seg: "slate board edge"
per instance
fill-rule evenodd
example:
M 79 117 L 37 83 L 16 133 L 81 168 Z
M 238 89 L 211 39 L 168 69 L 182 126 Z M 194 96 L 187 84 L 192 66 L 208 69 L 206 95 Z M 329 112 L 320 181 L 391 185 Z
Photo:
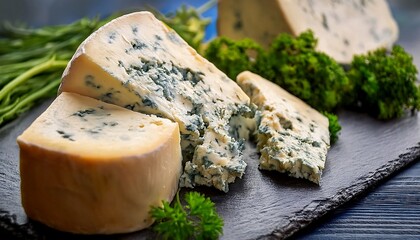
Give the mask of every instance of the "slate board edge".
M 32 231 L 25 225 L 21 225 L 13 224 L 15 216 L 10 214 L 4 214 L 0 212 L 0 236 L 5 238 L 8 239 L 28 239 L 31 237 L 33 238 L 30 233 Z
M 407 149 L 408 152 L 402 154 L 397 158 L 390 161 L 383 165 L 374 172 L 372 172 L 358 179 L 350 186 L 344 189 L 337 194 L 321 201 L 315 206 L 311 204 L 295 214 L 292 218 L 289 218 L 289 223 L 286 225 L 279 226 L 270 234 L 261 236 L 257 239 L 284 239 L 290 237 L 297 232 L 307 226 L 315 220 L 322 218 L 323 216 L 342 205 L 344 202 L 348 202 L 363 194 L 370 189 L 410 164 L 420 160 L 420 142 L 415 146 Z

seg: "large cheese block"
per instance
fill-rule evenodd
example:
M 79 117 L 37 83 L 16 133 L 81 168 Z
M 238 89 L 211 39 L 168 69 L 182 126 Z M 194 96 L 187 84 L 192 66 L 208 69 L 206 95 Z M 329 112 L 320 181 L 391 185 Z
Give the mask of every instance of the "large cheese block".
M 134 111 L 157 115 L 179 123 L 183 153 L 185 160 L 185 170 L 181 180 L 181 186 L 193 187 L 197 185 L 213 186 L 224 191 L 228 191 L 228 184 L 244 174 L 246 164 L 242 158 L 242 145 L 240 137 L 240 118 L 253 114 L 249 106 L 249 98 L 234 82 L 212 64 L 202 57 L 171 29 L 158 20 L 150 12 L 136 12 L 118 18 L 105 25 L 85 40 L 80 46 L 65 70 L 60 88 L 60 92 L 73 92 L 127 108 Z
M 354 54 L 362 54 L 381 47 L 389 47 L 398 39 L 398 27 L 385 0 L 321 0 L 317 1 L 309 0 L 266 0 L 262 1 L 248 0 L 237 1 L 233 0 L 220 0 L 218 7 L 218 29 L 219 35 L 226 36 L 234 39 L 251 38 L 267 47 L 279 33 L 288 33 L 296 36 L 310 28 L 318 39 L 318 49 L 326 53 L 340 63 L 350 63 Z
M 21 196 L 24 210 L 30 218 L 62 231 L 87 234 L 105 234 L 129 232 L 145 228 L 153 224 L 149 213 L 151 206 L 161 206 L 163 200 L 171 201 L 177 192 L 179 178 L 182 171 L 182 158 L 178 125 L 168 120 L 135 112 L 90 98 L 71 93 L 62 93 L 41 116 L 36 119 L 17 139 L 20 149 Z
M 287 173 L 291 176 L 299 178 L 304 178 L 319 184 L 326 160 L 329 147 L 329 123 L 327 118 L 296 97 L 292 95 L 277 85 L 251 72 L 243 72 L 238 75 L 237 80 L 238 83 L 250 97 L 252 102 L 258 106 L 259 111 L 257 115 L 256 136 L 257 134 L 257 147 L 261 154 L 259 168 L 267 170 L 273 170 Z

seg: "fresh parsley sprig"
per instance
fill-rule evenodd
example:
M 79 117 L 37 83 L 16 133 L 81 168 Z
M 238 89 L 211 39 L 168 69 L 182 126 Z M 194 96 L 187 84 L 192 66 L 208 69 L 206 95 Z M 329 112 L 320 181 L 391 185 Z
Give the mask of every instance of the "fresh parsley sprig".
M 207 197 L 197 192 L 187 192 L 184 197 L 186 204 L 185 206 L 182 205 L 178 193 L 172 207 L 169 202 L 164 201 L 162 207 L 152 207 L 151 214 L 156 221 L 153 229 L 164 239 L 174 239 L 178 240 L 187 239 L 217 239 L 222 233 L 224 223 L 222 218 L 219 217 L 215 209 L 215 204 Z

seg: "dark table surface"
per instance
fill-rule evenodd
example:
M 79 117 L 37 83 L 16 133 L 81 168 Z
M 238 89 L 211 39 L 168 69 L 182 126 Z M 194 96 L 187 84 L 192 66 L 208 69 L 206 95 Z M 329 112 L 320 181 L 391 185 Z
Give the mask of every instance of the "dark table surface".
M 411 239 L 420 239 L 420 164 L 418 160 L 404 169 L 389 177 L 366 194 L 362 195 L 328 214 L 297 234 L 293 238 L 312 239 L 359 239 L 363 238 L 384 239 L 394 238 Z M 60 1 L 61 11 L 68 10 L 65 14 L 60 14 L 60 11 L 50 11 L 58 1 L 42 0 L 47 5 L 42 5 L 41 1 L 14 0 L 13 4 L 9 1 L 0 1 L 0 20 L 9 19 L 18 19 L 31 22 L 34 26 L 56 23 L 67 23 L 83 16 L 107 15 L 118 8 L 134 7 L 139 1 L 108 1 L 99 8 L 98 1 L 75 1 Z M 406 1 L 389 0 L 391 7 L 400 28 L 400 39 L 398 43 L 405 47 L 413 56 L 416 65 L 420 67 L 420 27 L 420 1 Z M 156 6 L 166 11 L 176 8 L 181 2 L 173 1 L 168 5 L 166 1 L 155 1 Z M 82 11 L 72 11 L 69 5 L 77 5 L 84 6 Z M 208 32 L 208 39 L 215 35 L 215 28 L 213 23 Z M 196 7 L 205 1 L 192 1 Z M 214 9 L 209 14 L 216 17 Z M 34 11 L 32 15 L 26 11 Z M 34 8 L 36 2 L 38 10 Z
M 403 239 L 420 239 L 420 162 L 415 163 L 410 165 L 400 172 L 395 174 L 368 193 L 342 206 L 304 229 L 293 237 L 300 239 L 386 239 L 394 238 Z

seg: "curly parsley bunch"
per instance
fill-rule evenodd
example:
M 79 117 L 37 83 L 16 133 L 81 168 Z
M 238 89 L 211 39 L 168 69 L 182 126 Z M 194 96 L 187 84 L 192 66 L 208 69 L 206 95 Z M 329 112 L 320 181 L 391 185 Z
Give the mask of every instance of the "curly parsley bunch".
M 214 64 L 227 75 L 232 79 L 235 79 L 238 74 L 246 70 L 254 71 L 256 67 L 255 58 L 260 56 L 264 54 L 263 48 L 258 44 L 252 40 L 247 38 L 237 41 L 224 37 L 220 37 L 211 41 L 208 45 L 205 51 L 205 57 Z
M 326 54 L 316 50 L 317 41 L 311 31 L 306 31 L 295 38 L 288 34 L 280 34 L 274 41 L 268 51 L 257 60 L 256 68 L 256 72 L 260 75 L 276 83 L 288 91 L 306 102 L 313 107 L 320 111 L 332 111 L 337 108 L 341 104 L 344 93 L 350 90 L 350 85 L 344 70 L 339 64 Z
M 300 98 L 316 109 L 322 111 L 331 111 L 338 107 L 341 103 L 344 92 L 350 90 L 350 84 L 343 68 L 331 58 L 325 54 L 315 50 L 317 42 L 311 30 L 303 33 L 296 38 L 288 34 L 280 34 L 273 42 L 268 50 L 264 50 L 260 45 L 249 39 L 245 39 L 236 41 L 221 37 L 210 42 L 205 52 L 205 57 L 215 64 L 218 68 L 225 72 L 228 76 L 234 79 L 237 74 L 245 70 L 251 71 L 279 85 L 291 93 Z
M 379 119 L 385 120 L 402 116 L 405 109 L 420 109 L 420 88 L 416 84 L 417 76 L 417 69 L 413 62 L 412 57 L 401 46 L 393 46 L 391 53 L 385 49 L 381 49 L 371 52 L 366 55 L 355 56 L 351 64 L 351 68 L 348 73 L 348 76 L 354 86 L 354 90 L 350 93 L 349 100 L 349 105 L 363 110 L 371 114 Z

